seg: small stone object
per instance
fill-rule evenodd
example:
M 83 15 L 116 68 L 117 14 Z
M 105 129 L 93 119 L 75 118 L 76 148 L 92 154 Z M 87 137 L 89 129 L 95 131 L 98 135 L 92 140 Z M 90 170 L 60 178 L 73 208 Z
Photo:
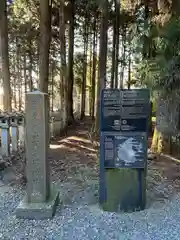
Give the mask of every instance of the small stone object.
M 6 163 L 1 157 L 0 159 L 0 171 L 3 171 L 6 167 Z
M 7 113 L 1 113 L 0 117 L 0 121 L 1 135 L 1 153 L 3 157 L 8 157 L 10 154 L 10 141 L 9 126 L 10 128 L 9 123 L 9 117 Z
M 50 120 L 50 139 L 53 139 L 51 140 L 55 139 L 54 126 L 54 117 L 51 117 Z
M 18 150 L 18 120 L 15 112 L 12 112 L 10 116 L 10 120 L 11 132 L 12 136 L 11 137 L 12 149 L 12 153 L 16 153 Z
M 156 154 L 154 153 L 149 149 L 148 150 L 148 160 L 155 160 L 156 158 Z
M 56 205 L 58 204 L 59 198 L 59 193 L 54 190 L 50 183 L 50 174 L 49 163 L 47 154 L 49 145 L 48 114 L 48 95 L 37 91 L 26 94 L 26 99 L 26 162 L 27 188 L 27 193 L 25 197 L 18 207 L 16 211 L 16 216 L 20 218 L 37 219 L 52 218 L 55 212 Z
M 24 126 L 25 128 L 24 114 L 23 112 L 19 112 L 18 114 L 17 112 L 17 118 L 18 128 L 19 140 L 19 144 L 20 148 L 23 148 L 24 147 L 25 139 Z

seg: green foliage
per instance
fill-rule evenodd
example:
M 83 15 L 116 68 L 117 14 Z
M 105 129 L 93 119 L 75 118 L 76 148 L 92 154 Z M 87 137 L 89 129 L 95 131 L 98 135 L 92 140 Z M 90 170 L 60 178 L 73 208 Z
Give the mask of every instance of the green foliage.
M 156 53 L 152 56 L 150 54 L 148 58 L 142 60 L 138 67 L 137 71 L 137 75 L 140 84 L 150 87 L 157 90 L 162 90 L 165 92 L 170 92 L 175 89 L 179 89 L 180 73 L 180 22 L 178 17 L 172 17 L 164 26 L 159 29 L 158 35 L 151 32 L 147 38 L 147 42 L 143 42 L 145 43 L 147 48 L 149 47 L 152 52 L 152 48 L 154 48 Z

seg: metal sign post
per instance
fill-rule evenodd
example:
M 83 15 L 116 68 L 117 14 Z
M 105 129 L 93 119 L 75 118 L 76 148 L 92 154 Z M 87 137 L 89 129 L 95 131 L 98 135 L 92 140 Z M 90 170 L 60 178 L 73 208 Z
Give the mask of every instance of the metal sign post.
M 150 92 L 146 89 L 127 90 L 125 89 L 103 89 L 101 97 L 101 136 L 100 159 L 100 203 L 103 209 L 109 211 L 133 211 L 145 208 L 145 193 L 146 185 L 145 187 L 146 169 L 147 158 L 148 136 L 148 130 L 150 110 Z

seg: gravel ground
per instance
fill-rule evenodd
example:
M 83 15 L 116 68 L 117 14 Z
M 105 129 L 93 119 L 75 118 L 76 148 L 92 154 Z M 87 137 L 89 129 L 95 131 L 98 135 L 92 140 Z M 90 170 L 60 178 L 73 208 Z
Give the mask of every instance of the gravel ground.
M 56 144 L 50 159 L 52 171 L 52 179 L 60 193 L 60 199 L 62 203 L 58 206 L 55 217 L 51 220 L 36 221 L 30 220 L 20 220 L 15 217 L 15 210 L 24 195 L 23 179 L 24 165 L 21 164 L 23 155 L 19 157 L 16 168 L 8 169 L 4 172 L 0 172 L 0 240 L 97 240 L 169 240 L 180 240 L 180 194 L 178 193 L 180 188 L 180 177 L 179 179 L 180 166 L 162 160 L 154 164 L 153 161 L 148 163 L 147 192 L 147 209 L 144 211 L 126 214 L 122 213 L 120 214 L 103 212 L 98 205 L 98 173 L 96 163 L 96 155 L 92 147 L 87 138 L 87 129 L 81 125 L 81 129 L 77 132 L 73 129 L 69 136 L 78 136 L 79 139 L 71 137 L 68 142 L 61 142 L 55 141 Z
M 56 182 L 56 186 L 60 192 L 60 198 L 62 202 L 58 207 L 55 217 L 51 220 L 36 221 L 32 220 L 22 220 L 16 219 L 14 212 L 19 202 L 22 198 L 24 194 L 23 188 L 17 185 L 13 186 L 4 185 L 0 187 L 0 239 L 5 240 L 23 240 L 27 239 L 40 240 L 62 240 L 91 240 L 95 239 L 108 240 L 150 240 L 148 239 L 157 240 L 169 239 L 173 240 L 180 239 L 180 230 L 179 226 L 180 218 L 180 195 L 176 195 L 170 200 L 163 199 L 163 201 L 154 201 L 148 209 L 144 211 L 134 213 L 122 214 L 124 213 L 119 214 L 103 212 L 98 205 L 98 182 L 94 179 L 83 181 L 83 186 L 78 181 L 83 178 L 82 174 L 75 176 L 64 183 L 60 182 Z M 88 170 L 84 168 L 84 176 L 89 174 L 85 173 Z M 152 189 L 148 194 L 148 199 L 152 192 Z M 161 184 L 158 186 L 161 190 Z

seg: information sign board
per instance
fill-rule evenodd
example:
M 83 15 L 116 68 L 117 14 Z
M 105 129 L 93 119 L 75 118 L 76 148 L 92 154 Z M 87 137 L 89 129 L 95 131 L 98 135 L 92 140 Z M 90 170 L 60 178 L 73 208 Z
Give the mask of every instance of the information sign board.
M 102 91 L 101 104 L 101 131 L 113 131 L 117 132 L 121 131 L 126 132 L 146 132 L 148 128 L 148 124 L 150 109 L 149 92 L 147 89 L 129 90 L 109 89 L 105 89 Z
M 147 144 L 148 146 L 146 133 L 122 133 L 106 132 L 102 132 L 101 135 L 101 161 L 104 161 L 104 168 L 144 168 L 146 163 L 147 157 Z

